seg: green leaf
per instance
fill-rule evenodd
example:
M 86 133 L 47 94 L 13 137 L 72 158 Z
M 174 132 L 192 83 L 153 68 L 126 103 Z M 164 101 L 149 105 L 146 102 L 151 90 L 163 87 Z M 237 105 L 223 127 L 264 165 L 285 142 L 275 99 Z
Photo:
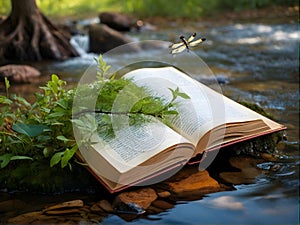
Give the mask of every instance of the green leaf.
M 65 99 L 61 99 L 59 100 L 55 103 L 61 107 L 66 110 L 67 108 L 68 110 L 68 101 L 64 100 Z
M 63 168 L 68 165 L 69 161 L 73 156 L 76 152 L 78 148 L 77 146 L 74 146 L 70 149 L 66 149 L 63 156 L 61 160 L 61 167 Z
M 52 118 L 61 117 L 65 115 L 67 113 L 64 111 L 57 111 L 59 112 L 54 112 L 48 115 L 47 118 Z
M 49 157 L 50 153 L 49 149 L 46 147 L 43 149 L 43 153 L 44 157 L 47 157 L 45 158 Z
M 57 83 L 58 83 L 59 79 L 59 78 L 56 74 L 52 74 L 51 78 L 52 82 Z
M 13 103 L 14 102 L 5 96 L 0 95 L 0 104 L 5 104 L 9 105 Z
M 56 139 L 61 140 L 61 141 L 66 142 L 70 141 L 70 139 L 68 139 L 64 136 L 57 136 Z
M 18 156 L 13 156 L 12 154 L 8 153 L 7 154 L 1 155 L 0 158 L 0 167 L 2 168 L 6 167 L 9 163 L 10 161 L 15 160 L 34 160 L 30 157 L 26 156 L 22 156 L 16 155 Z
M 8 154 L 1 155 L 0 158 L 0 167 L 3 168 L 6 166 L 7 166 L 11 159 L 12 155 L 13 154 L 6 153 Z
M 52 157 L 50 161 L 50 167 L 52 167 L 59 163 L 60 162 L 62 157 L 63 157 L 64 153 L 65 152 L 59 152 L 55 153 Z
M 27 107 L 31 107 L 31 105 L 25 98 L 18 96 L 14 94 L 13 96 L 12 94 L 12 98 L 13 100 L 18 102 Z
M 15 124 L 13 124 L 12 127 L 13 130 L 18 133 L 23 134 L 29 137 L 35 137 L 43 133 L 48 127 L 44 125 L 31 124 L 17 123 Z
M 33 158 L 26 156 L 20 156 L 16 155 L 18 156 L 13 156 L 9 159 L 12 160 L 25 160 L 23 159 L 29 160 L 33 160 Z
M 184 99 L 190 99 L 190 98 L 187 94 L 180 92 L 179 92 L 176 94 Z
M 8 90 L 10 86 L 9 79 L 8 81 L 7 77 L 3 78 L 5 79 L 5 84 L 6 94 L 8 98 Z
M 167 110 L 169 111 L 164 111 L 163 114 L 166 115 L 178 115 L 178 112 L 174 110 Z

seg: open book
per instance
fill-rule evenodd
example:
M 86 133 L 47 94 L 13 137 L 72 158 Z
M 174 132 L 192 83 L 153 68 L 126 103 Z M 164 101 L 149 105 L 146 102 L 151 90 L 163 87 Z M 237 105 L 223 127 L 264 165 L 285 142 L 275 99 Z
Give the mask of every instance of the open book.
M 154 96 L 158 96 L 168 101 L 173 97 L 169 89 L 174 89 L 178 87 L 180 91 L 186 93 L 191 99 L 177 99 L 176 108 L 178 115 L 171 118 L 167 125 L 154 118 L 147 119 L 141 126 L 126 126 L 116 131 L 116 137 L 108 141 L 101 139 L 95 135 L 93 143 L 89 149 L 80 149 L 80 158 L 88 164 L 89 169 L 110 192 L 115 192 L 130 186 L 141 184 L 150 184 L 161 181 L 172 175 L 197 155 L 216 150 L 221 147 L 284 129 L 285 127 L 237 103 L 210 88 L 191 78 L 182 72 L 172 67 L 165 67 L 161 68 L 150 68 L 138 69 L 125 74 L 124 78 L 129 78 L 139 86 L 145 86 Z M 127 115 L 115 115 L 112 119 L 116 124 L 119 120 L 126 123 Z

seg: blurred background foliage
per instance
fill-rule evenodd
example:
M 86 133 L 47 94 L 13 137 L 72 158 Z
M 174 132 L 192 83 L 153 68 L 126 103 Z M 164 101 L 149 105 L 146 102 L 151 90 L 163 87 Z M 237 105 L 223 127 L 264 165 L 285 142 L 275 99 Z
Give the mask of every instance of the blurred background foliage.
M 298 0 L 174 0 L 170 1 L 162 0 L 100 0 L 96 1 L 86 0 L 36 0 L 39 7 L 45 15 L 52 17 L 69 17 L 67 16 L 88 17 L 92 13 L 96 13 L 106 11 L 111 11 L 127 13 L 144 18 L 146 17 L 159 16 L 174 18 L 182 17 L 189 18 L 196 18 L 205 15 L 213 15 L 225 11 L 238 11 L 251 8 L 260 8 L 275 5 L 281 5 L 290 6 L 299 5 Z M 0 0 L 0 15 L 7 15 L 10 11 L 10 0 Z

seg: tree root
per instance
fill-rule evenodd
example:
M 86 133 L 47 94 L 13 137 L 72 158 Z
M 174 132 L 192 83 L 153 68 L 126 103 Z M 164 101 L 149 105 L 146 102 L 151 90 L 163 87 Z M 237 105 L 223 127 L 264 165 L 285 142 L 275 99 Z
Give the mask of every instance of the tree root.
M 41 13 L 34 15 L 21 16 L 14 21 L 10 16 L 0 24 L 0 60 L 33 60 L 52 59 L 59 60 L 74 56 L 78 56 L 78 54 L 69 42 L 68 38 L 60 32 L 57 27 Z

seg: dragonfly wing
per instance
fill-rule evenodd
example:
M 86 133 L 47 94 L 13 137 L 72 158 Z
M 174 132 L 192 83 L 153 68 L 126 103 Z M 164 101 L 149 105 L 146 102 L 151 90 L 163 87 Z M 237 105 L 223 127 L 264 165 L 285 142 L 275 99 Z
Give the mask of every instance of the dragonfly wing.
M 176 54 L 181 52 L 185 50 L 186 48 L 186 46 L 184 45 L 182 46 L 172 50 L 171 53 L 172 54 Z
M 196 36 L 196 33 L 195 33 L 189 37 L 187 41 L 187 42 L 191 42 Z
M 179 47 L 185 44 L 182 42 L 174 44 L 173 43 L 170 47 L 170 48 L 174 49 Z
M 206 40 L 205 38 L 201 38 L 197 40 L 189 43 L 189 46 L 193 47 L 197 45 Z

